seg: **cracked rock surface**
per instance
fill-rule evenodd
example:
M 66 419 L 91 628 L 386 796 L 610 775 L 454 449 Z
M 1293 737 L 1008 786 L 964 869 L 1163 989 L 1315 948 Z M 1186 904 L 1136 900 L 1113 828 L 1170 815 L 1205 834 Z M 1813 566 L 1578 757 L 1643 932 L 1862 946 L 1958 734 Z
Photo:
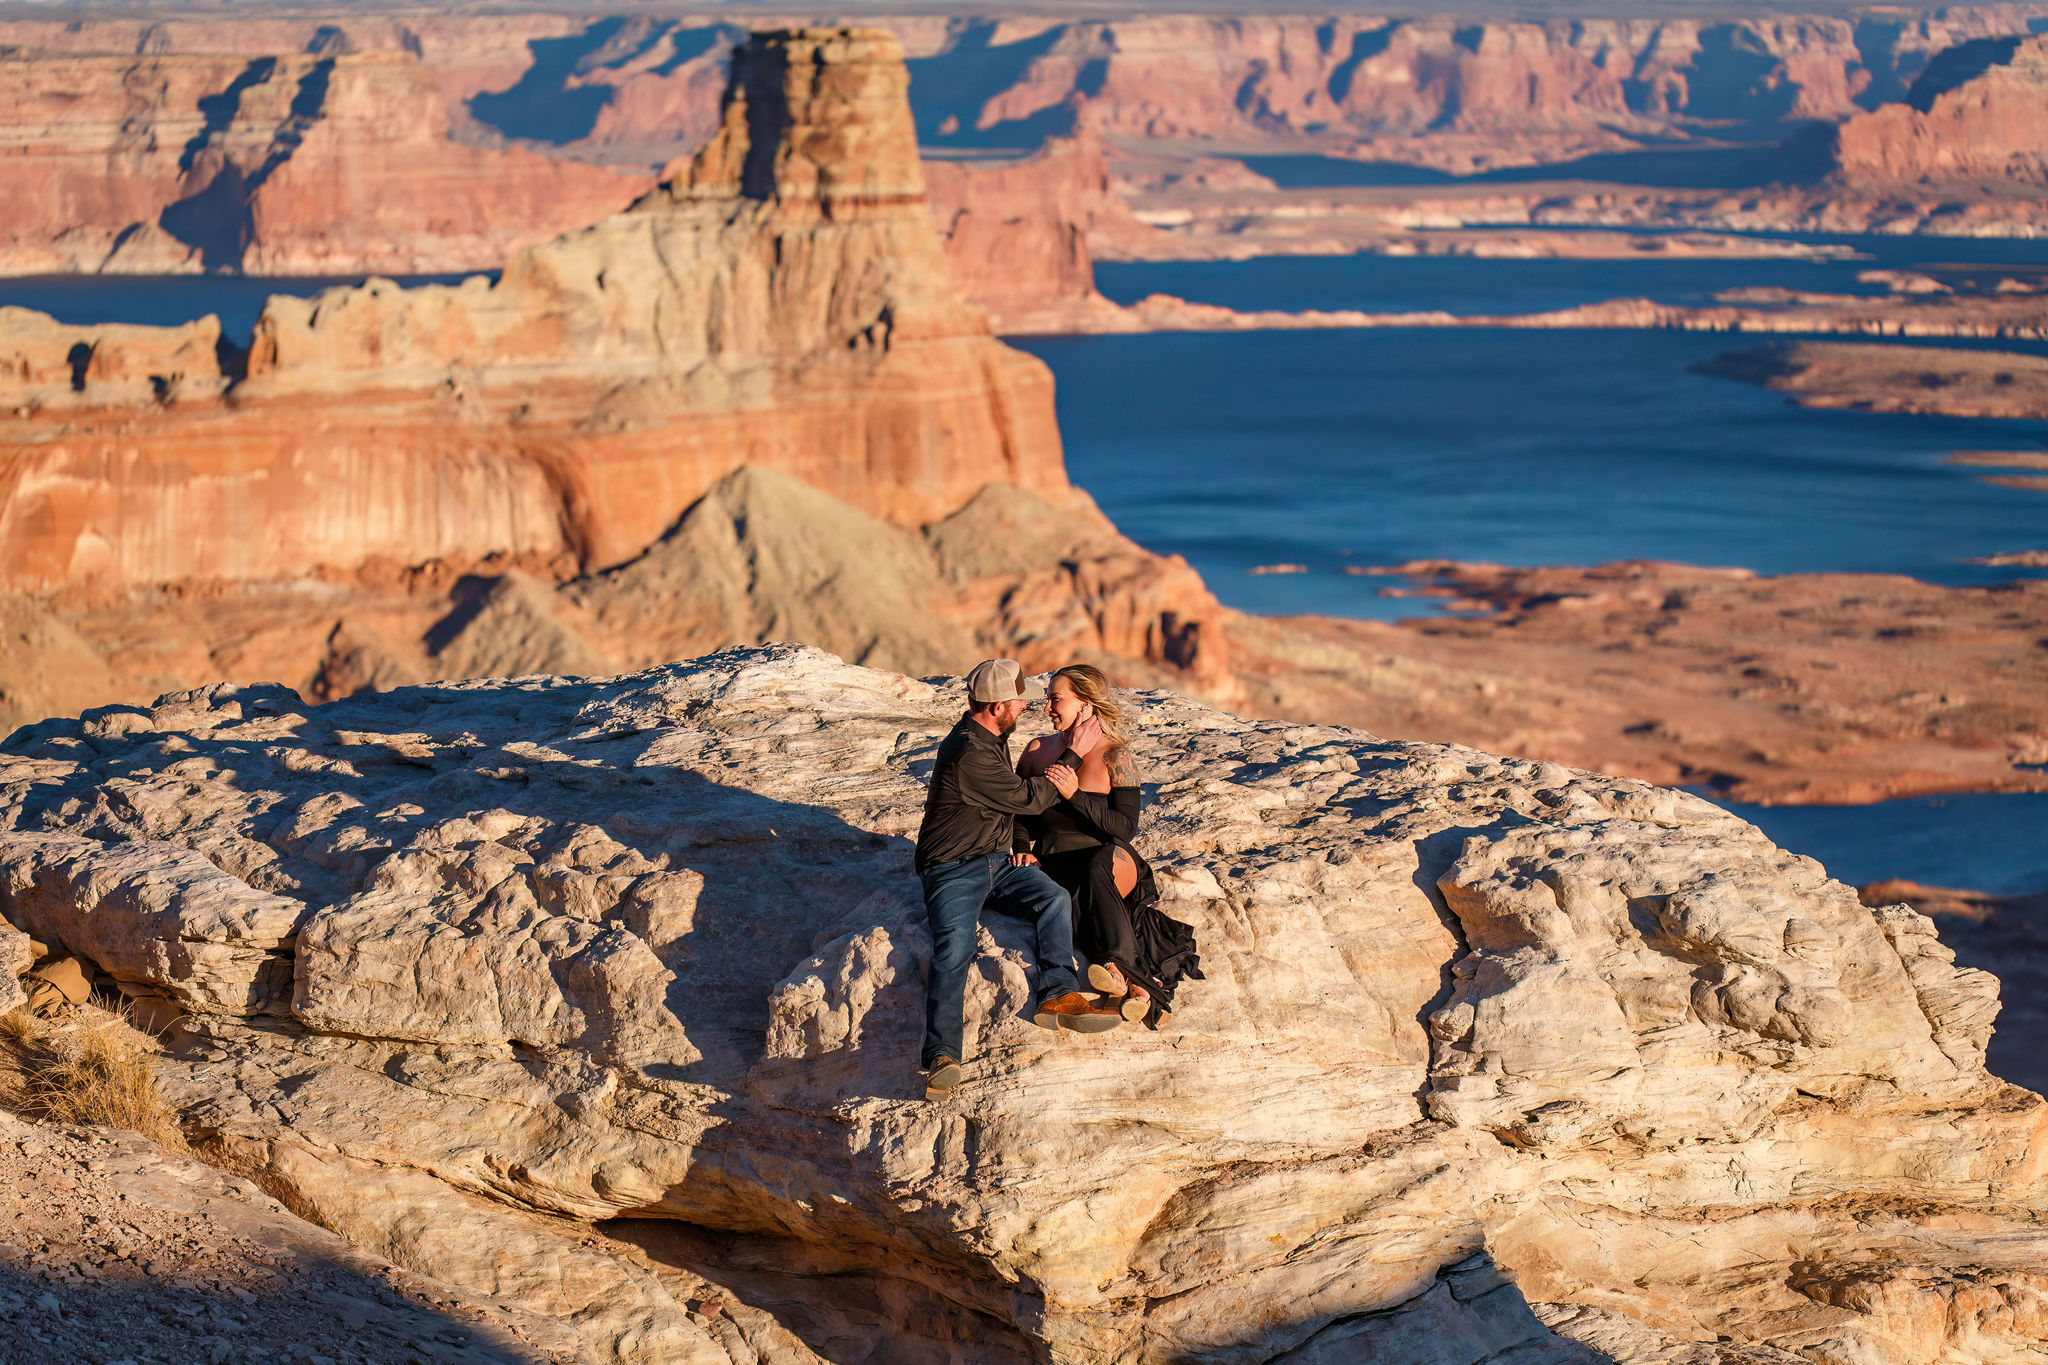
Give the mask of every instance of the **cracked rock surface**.
M 781 646 L 733 651 L 606 681 L 540 677 L 412 687 L 309 709 L 285 689 L 221 687 L 18 731 L 0 758 L 0 909 L 18 928 L 81 953 L 171 1030 L 163 1082 L 193 1145 L 382 1257 L 562 1321 L 593 1359 L 629 1361 L 1401 1361 L 1953 1362 L 2048 1359 L 2048 1251 L 2041 1180 L 2048 1108 L 1983 1071 L 1998 983 L 1954 965 L 1922 916 L 1861 907 L 1854 893 L 1731 815 L 1685 794 L 1544 763 L 1327 728 L 1241 720 L 1159 692 L 1134 695 L 1147 807 L 1139 844 L 1158 872 L 1166 911 L 1196 927 L 1208 979 L 1184 987 L 1170 1028 L 1081 1038 L 1032 1028 L 1029 927 L 991 914 L 969 987 L 966 1079 L 947 1102 L 926 1103 L 915 1069 L 928 938 L 909 856 L 933 749 L 960 709 L 958 683 L 926 683 Z

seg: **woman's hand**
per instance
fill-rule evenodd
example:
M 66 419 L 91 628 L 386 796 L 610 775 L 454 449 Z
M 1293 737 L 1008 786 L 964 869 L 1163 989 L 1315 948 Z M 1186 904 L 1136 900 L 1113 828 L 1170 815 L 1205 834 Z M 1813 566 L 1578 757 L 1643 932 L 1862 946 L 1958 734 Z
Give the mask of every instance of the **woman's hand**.
M 1078 788 L 1078 771 L 1064 761 L 1049 768 L 1044 775 L 1050 780 L 1063 799 L 1071 796 Z
M 1103 735 L 1099 721 L 1092 710 L 1080 718 L 1066 733 L 1068 751 L 1078 758 L 1084 757 L 1102 743 Z
M 1017 867 L 1037 865 L 1038 861 L 1034 855 L 1028 852 L 1014 852 L 1010 857 L 1010 865 Z

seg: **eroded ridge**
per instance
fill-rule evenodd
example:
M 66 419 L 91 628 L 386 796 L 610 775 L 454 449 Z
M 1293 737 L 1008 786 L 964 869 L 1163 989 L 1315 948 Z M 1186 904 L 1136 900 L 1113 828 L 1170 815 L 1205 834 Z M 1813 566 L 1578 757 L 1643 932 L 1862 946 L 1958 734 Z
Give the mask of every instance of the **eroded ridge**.
M 968 1076 L 949 1102 L 926 1103 L 914 1072 L 927 938 L 908 859 L 930 753 L 958 711 L 958 688 L 850 666 L 812 649 L 740 649 L 602 682 L 540 677 L 404 688 L 309 709 L 283 688 L 225 686 L 30 727 L 6 744 L 0 907 L 18 927 L 87 955 L 171 1033 L 166 1085 L 197 1148 L 398 1263 L 567 1321 L 604 1360 L 1939 1360 L 2032 1358 L 2043 1334 L 2042 1101 L 1983 1072 L 1997 983 L 1953 966 L 1925 920 L 1900 907 L 1872 913 L 1818 867 L 1698 798 L 1556 765 L 1326 728 L 1244 721 L 1159 692 L 1138 695 L 1148 811 L 1141 841 L 1174 915 L 1196 926 L 1208 978 L 1183 991 L 1172 1030 L 1064 1040 L 1030 1027 L 1027 929 L 992 916 L 969 992 Z

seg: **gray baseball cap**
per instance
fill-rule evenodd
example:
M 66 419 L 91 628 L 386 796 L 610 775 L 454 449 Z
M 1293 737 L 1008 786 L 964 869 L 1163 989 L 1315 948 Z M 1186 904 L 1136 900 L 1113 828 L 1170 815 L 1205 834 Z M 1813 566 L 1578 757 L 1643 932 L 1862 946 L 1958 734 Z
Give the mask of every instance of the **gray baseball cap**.
M 978 664 L 967 676 L 968 695 L 972 701 L 984 703 L 1041 698 L 1047 694 L 1044 685 L 1025 676 L 1022 666 L 1013 659 L 992 659 Z

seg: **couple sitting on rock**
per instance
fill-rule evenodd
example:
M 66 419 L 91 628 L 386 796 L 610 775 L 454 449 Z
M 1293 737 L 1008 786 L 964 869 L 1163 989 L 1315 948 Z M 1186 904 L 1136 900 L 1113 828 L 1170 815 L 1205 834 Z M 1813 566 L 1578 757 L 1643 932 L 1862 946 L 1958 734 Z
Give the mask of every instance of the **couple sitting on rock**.
M 1201 978 L 1191 929 L 1159 912 L 1151 869 L 1132 846 L 1139 814 L 1139 778 L 1105 674 L 1091 665 L 1075 664 L 1056 672 L 1048 689 L 1026 678 L 1017 661 L 984 661 L 967 676 L 969 709 L 938 749 L 915 855 L 934 943 L 928 983 L 922 1060 L 929 1099 L 947 1095 L 961 1078 L 966 980 L 984 904 L 1034 920 L 1039 977 L 1034 1023 L 1091 1034 L 1140 1020 L 1157 1030 L 1170 1016 L 1174 989 L 1183 977 Z M 1032 741 L 1013 767 L 1008 740 L 1031 701 L 1045 697 L 1055 731 Z M 1090 962 L 1087 976 L 1099 999 L 1081 992 L 1074 953 L 1076 942 Z

